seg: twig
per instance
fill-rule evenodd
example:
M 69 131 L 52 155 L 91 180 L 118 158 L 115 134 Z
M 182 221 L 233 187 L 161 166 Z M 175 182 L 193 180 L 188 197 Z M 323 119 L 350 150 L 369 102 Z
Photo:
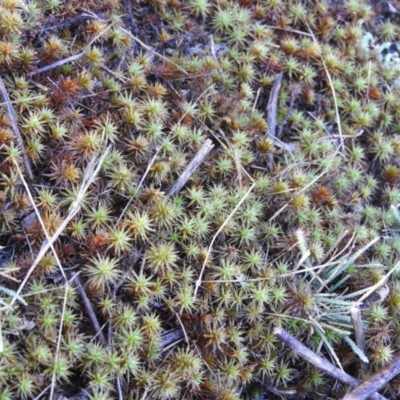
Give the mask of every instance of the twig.
M 133 35 L 138 35 L 138 28 L 135 20 L 133 14 L 132 9 L 132 5 L 130 0 L 123 0 L 123 3 L 126 9 L 127 14 L 129 23 L 130 25 L 131 31 Z
M 341 382 L 352 387 L 357 387 L 362 383 L 358 379 L 354 378 L 335 366 L 333 364 L 319 356 L 306 347 L 281 327 L 276 327 L 273 332 L 280 340 L 291 348 L 293 352 L 301 356 L 324 372 Z M 383 400 L 387 398 L 377 393 L 370 395 L 373 400 Z
M 50 31 L 58 29 L 63 29 L 67 28 L 72 25 L 90 19 L 94 19 L 94 16 L 87 14 L 80 14 L 75 17 L 71 18 L 69 18 L 61 22 L 57 23 L 53 20 L 53 23 L 49 26 L 44 28 L 41 34 L 41 38 L 43 38 L 43 33 L 45 33 L 48 31 Z
M 87 313 L 95 331 L 98 335 L 100 341 L 103 346 L 107 346 L 107 342 L 101 330 L 101 328 L 94 311 L 89 299 L 87 296 L 85 291 L 80 282 L 78 275 L 74 275 L 72 281 L 75 282 L 79 295 L 80 295 Z
M 210 139 L 207 139 L 199 150 L 195 156 L 187 166 L 181 175 L 172 187 L 168 192 L 166 196 L 168 198 L 179 192 L 186 183 L 197 169 L 202 163 L 212 149 L 213 149 L 214 145 Z
M 146 169 L 137 187 L 135 188 L 138 190 L 140 189 L 145 179 L 150 171 L 152 166 L 156 160 L 162 148 L 162 144 L 161 144 L 156 151 L 156 152 L 153 157 L 148 164 Z M 128 202 L 117 220 L 115 224 L 116 227 L 129 207 L 135 196 L 131 196 Z M 167 140 L 168 140 L 175 130 L 178 125 L 186 116 L 188 112 L 189 111 L 185 111 L 185 112 L 179 120 L 177 124 L 174 126 L 166 137 L 163 143 Z M 203 92 L 202 92 L 195 102 L 196 103 L 205 95 L 210 88 L 208 88 Z
M 51 64 L 38 69 L 27 74 L 28 77 L 32 77 L 34 75 L 47 71 L 51 69 L 57 68 L 57 67 L 80 58 L 81 57 L 85 54 L 85 49 L 84 51 L 61 60 L 59 60 Z M 112 23 L 108 26 L 89 42 L 85 47 L 87 49 L 99 38 L 105 34 L 112 26 L 113 25 Z
M 59 60 L 51 64 L 38 69 L 30 72 L 26 76 L 31 77 L 37 74 L 56 68 L 67 63 L 75 60 L 83 56 L 85 52 L 83 52 L 73 55 L 61 60 Z
M 303 31 L 291 29 L 289 28 L 285 28 L 277 26 L 268 25 L 264 25 L 265 27 L 270 29 L 281 30 L 287 32 L 295 33 L 306 36 L 311 37 L 313 36 L 309 33 Z
M 31 168 L 28 157 L 26 154 L 26 152 L 22 137 L 19 130 L 14 109 L 13 108 L 5 86 L 0 75 L 0 89 L 3 99 L 7 106 L 7 110 L 10 118 L 12 128 L 16 136 L 17 141 L 19 147 L 22 152 L 22 157 L 28 174 L 30 179 L 33 179 L 32 169 Z
M 174 329 L 172 329 L 168 331 L 163 333 L 161 336 L 161 347 L 163 351 L 165 351 L 166 347 L 177 341 L 182 339 L 185 335 L 183 330 L 178 328 Z
M 116 383 L 118 396 L 118 400 L 123 400 L 123 396 L 122 392 L 121 383 L 120 377 L 117 377 L 116 379 Z
M 277 77 L 272 87 L 271 92 L 269 96 L 267 108 L 267 114 L 268 134 L 271 139 L 274 140 L 276 139 L 276 116 L 278 112 L 278 103 L 279 89 L 280 91 L 283 75 L 282 71 Z M 271 169 L 274 161 L 274 155 L 270 153 L 267 156 L 267 166 Z
M 400 356 L 394 359 L 390 365 L 382 369 L 375 374 L 370 377 L 364 382 L 355 389 L 343 397 L 343 400 L 363 400 L 369 397 L 373 398 L 373 394 L 379 390 L 383 387 L 392 379 L 397 375 L 400 374 Z

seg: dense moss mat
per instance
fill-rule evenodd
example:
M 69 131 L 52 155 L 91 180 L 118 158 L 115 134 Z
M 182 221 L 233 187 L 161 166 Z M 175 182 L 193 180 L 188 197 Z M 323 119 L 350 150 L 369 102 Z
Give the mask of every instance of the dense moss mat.
M 350 375 L 363 379 L 389 362 L 400 349 L 400 283 L 396 266 L 400 256 L 399 217 L 397 206 L 400 201 L 400 115 L 397 59 L 398 15 L 388 5 L 349 0 L 342 2 L 271 0 L 118 1 L 0 0 L 0 60 L 3 102 L 0 111 L 1 346 L 0 367 L 0 399 L 71 398 L 77 394 L 90 399 L 317 399 L 340 398 L 348 389 L 292 353 L 272 334 L 275 326 L 282 326 L 313 351 L 342 366 Z M 179 193 L 168 197 L 168 191 L 209 138 L 215 146 Z M 366 339 L 365 355 L 356 344 L 349 310 L 376 283 L 381 284 L 361 305 Z M 54 250 L 40 252 L 64 221 L 69 222 L 54 242 Z M 399 383 L 395 378 L 381 393 L 396 399 Z M 73 278 L 78 274 L 82 285 L 80 294 Z M 361 358 L 368 357 L 370 363 L 362 366 Z M 94 309 L 90 320 L 87 303 Z

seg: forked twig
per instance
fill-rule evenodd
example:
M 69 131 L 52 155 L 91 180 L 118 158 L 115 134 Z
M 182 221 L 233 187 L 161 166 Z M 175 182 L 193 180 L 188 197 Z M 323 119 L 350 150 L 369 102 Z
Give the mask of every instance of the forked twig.
M 319 356 L 306 347 L 281 327 L 276 327 L 273 332 L 280 340 L 291 348 L 293 352 L 301 356 L 314 365 L 319 369 L 341 382 L 352 387 L 357 387 L 362 383 L 358 379 L 354 378 L 335 366 L 333 364 Z M 383 400 L 387 398 L 377 393 L 371 394 L 371 398 L 375 400 Z

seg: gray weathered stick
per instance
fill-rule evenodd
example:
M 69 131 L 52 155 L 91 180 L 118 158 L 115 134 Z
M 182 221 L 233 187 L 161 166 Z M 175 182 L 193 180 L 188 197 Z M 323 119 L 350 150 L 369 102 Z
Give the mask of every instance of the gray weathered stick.
M 269 136 L 273 139 L 277 138 L 276 137 L 277 114 L 278 102 L 278 98 L 282 80 L 283 76 L 283 72 L 278 74 L 278 75 L 272 87 L 267 107 L 267 120 L 269 132 Z
M 95 331 L 100 341 L 103 346 L 107 346 L 107 342 L 102 331 L 90 301 L 86 294 L 86 293 L 80 282 L 78 275 L 75 275 L 72 279 L 76 286 L 79 294 L 82 300 L 87 313 Z
M 166 332 L 164 332 L 161 336 L 161 348 L 165 348 L 166 347 L 172 343 L 183 338 L 184 337 L 184 333 L 182 329 L 178 328 L 174 329 L 172 329 Z
M 291 348 L 293 352 L 301 356 L 321 370 L 339 381 L 352 387 L 357 387 L 362 383 L 358 379 L 354 378 L 313 352 L 301 343 L 281 327 L 276 327 L 273 332 L 279 339 Z M 373 400 L 383 400 L 387 398 L 377 393 L 370 395 Z
M 212 149 L 214 145 L 210 139 L 207 139 L 195 156 L 187 166 L 181 175 L 176 182 L 168 192 L 166 196 L 170 197 L 179 192 L 196 170 L 203 162 L 206 157 Z
M 375 374 L 370 377 L 364 382 L 355 389 L 346 395 L 342 400 L 362 400 L 366 399 L 371 396 L 372 399 L 374 393 L 381 389 L 383 387 L 392 379 L 400 373 L 400 356 L 394 359 L 390 365 L 382 369 Z
M 0 89 L 3 99 L 7 106 L 7 110 L 10 118 L 12 128 L 15 134 L 17 141 L 19 149 L 22 151 L 22 155 L 26 170 L 28 174 L 30 179 L 33 179 L 32 169 L 31 168 L 28 157 L 27 157 L 25 148 L 22 137 L 19 130 L 16 117 L 15 112 L 10 101 L 7 90 L 1 77 L 0 78 Z

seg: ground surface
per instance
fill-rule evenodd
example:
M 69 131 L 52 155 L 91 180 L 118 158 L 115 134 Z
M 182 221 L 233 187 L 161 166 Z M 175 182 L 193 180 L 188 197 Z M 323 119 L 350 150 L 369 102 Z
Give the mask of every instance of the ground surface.
M 400 288 L 397 269 L 400 253 L 399 225 L 400 129 L 398 50 L 400 9 L 397 2 L 245 0 L 137 1 L 31 1 L 0 0 L 0 54 L 2 107 L 0 111 L 0 205 L 1 283 L 0 399 L 66 398 L 115 399 L 340 399 L 349 389 L 296 355 L 272 333 L 280 325 L 306 346 L 361 380 L 392 361 L 400 346 Z M 349 310 L 360 305 L 365 344 L 356 340 Z M 387 398 L 398 399 L 399 380 L 395 378 L 382 392 Z M 180 189 L 171 188 L 185 175 L 188 179 Z

